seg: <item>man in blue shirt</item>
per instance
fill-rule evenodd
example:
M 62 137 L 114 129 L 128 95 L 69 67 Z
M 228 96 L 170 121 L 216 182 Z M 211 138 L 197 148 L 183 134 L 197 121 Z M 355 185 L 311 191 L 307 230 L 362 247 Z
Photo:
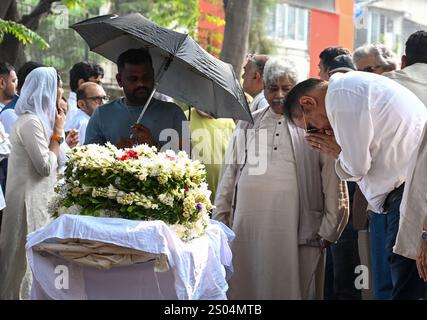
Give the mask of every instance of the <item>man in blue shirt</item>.
M 115 100 L 96 109 L 88 123 L 86 134 L 85 144 L 110 142 L 120 148 L 132 146 L 138 144 L 145 143 L 159 147 L 166 145 L 175 150 L 180 149 L 182 136 L 182 122 L 187 120 L 184 113 L 176 104 L 162 101 L 152 98 L 140 124 L 135 124 L 154 86 L 154 72 L 151 57 L 148 51 L 144 49 L 130 49 L 120 55 L 117 62 L 118 70 L 116 77 L 119 86 L 123 88 L 124 97 Z

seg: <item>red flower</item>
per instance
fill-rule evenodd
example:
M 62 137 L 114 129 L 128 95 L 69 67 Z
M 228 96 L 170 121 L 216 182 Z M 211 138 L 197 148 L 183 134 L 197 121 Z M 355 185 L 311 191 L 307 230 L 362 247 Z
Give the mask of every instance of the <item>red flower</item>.
M 135 151 L 131 149 L 132 150 L 127 150 L 123 156 L 118 159 L 119 161 L 123 161 L 133 159 L 138 159 L 138 153 Z
M 135 159 L 138 159 L 138 153 L 135 151 L 131 149 L 132 150 L 128 150 L 127 153 L 128 156 Z
M 124 155 L 117 160 L 122 161 L 130 159 L 127 155 Z

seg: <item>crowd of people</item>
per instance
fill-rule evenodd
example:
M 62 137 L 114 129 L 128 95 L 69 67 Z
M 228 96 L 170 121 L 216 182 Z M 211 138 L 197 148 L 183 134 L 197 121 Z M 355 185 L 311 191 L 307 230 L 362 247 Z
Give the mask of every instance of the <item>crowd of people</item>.
M 26 235 L 51 222 L 47 207 L 60 173 L 64 170 L 68 150 L 78 145 L 109 142 L 122 149 L 144 143 L 162 149 L 180 150 L 191 144 L 191 156 L 206 164 L 208 185 L 213 192 L 211 198 L 215 206 L 211 216 L 230 227 L 236 236 L 231 244 L 234 271 L 229 283 L 228 298 L 236 299 L 362 299 L 361 290 L 356 284 L 356 268 L 361 265 L 358 243 L 358 230 L 369 230 L 373 299 L 425 299 L 427 275 L 427 202 L 426 196 L 427 154 L 427 31 L 417 31 L 408 38 L 400 66 L 393 52 L 382 44 L 369 44 L 352 51 L 342 47 L 326 47 L 319 56 L 319 77 L 298 82 L 299 76 L 293 63 L 289 59 L 248 53 L 241 84 L 250 101 L 253 123 L 228 119 L 215 119 L 195 106 L 185 112 L 167 96 L 157 95 L 151 99 L 140 123 L 137 121 L 154 88 L 154 71 L 150 54 L 146 49 L 129 49 L 118 57 L 116 81 L 124 96 L 110 101 L 102 84 L 104 70 L 98 64 L 84 61 L 75 64 L 70 70 L 70 95 L 64 99 L 62 79 L 55 69 L 36 62 L 27 62 L 17 71 L 7 62 L 0 62 L 0 207 L 3 211 L 0 232 L 0 299 L 29 299 L 31 292 L 31 275 L 25 253 Z M 184 134 L 186 125 L 191 132 L 189 142 Z

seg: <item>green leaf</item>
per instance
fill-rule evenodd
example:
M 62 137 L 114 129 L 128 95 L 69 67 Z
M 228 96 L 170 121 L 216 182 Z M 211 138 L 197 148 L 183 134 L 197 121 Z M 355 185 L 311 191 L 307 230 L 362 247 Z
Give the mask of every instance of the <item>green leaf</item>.
M 29 43 L 32 45 L 33 41 L 37 43 L 41 49 L 45 49 L 49 48 L 49 45 L 43 38 L 33 31 L 27 28 L 23 25 L 12 21 L 0 19 L 0 42 L 2 42 L 4 38 L 4 34 L 6 33 L 10 34 L 19 40 L 23 44 L 25 45 Z

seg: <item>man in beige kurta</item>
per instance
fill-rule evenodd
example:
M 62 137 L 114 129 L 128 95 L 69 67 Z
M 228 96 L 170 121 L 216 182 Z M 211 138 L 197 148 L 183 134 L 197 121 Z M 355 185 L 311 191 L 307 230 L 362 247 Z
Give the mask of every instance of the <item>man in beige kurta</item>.
M 406 182 L 401 207 L 401 215 L 399 225 L 399 229 L 394 248 L 394 252 L 398 254 L 414 260 L 416 259 L 417 251 L 421 241 L 421 236 L 423 229 L 424 222 L 427 217 L 427 135 L 427 123 L 424 129 L 424 134 L 417 153 L 413 160 L 408 172 L 409 172 Z
M 308 147 L 304 140 L 304 131 L 290 124 L 281 113 L 281 103 L 286 93 L 296 82 L 296 74 L 292 66 L 284 60 L 270 59 L 266 65 L 264 75 L 266 97 L 270 106 L 253 114 L 255 124 L 239 123 L 228 148 L 221 180 L 217 190 L 214 217 L 232 227 L 237 236 L 232 244 L 234 274 L 231 279 L 228 295 L 230 299 L 306 299 L 321 298 L 323 289 L 323 251 L 320 246 L 320 239 L 332 242 L 337 240 L 348 219 L 348 209 L 343 197 L 346 192 L 345 185 L 338 178 L 335 172 L 333 159 L 321 155 Z
M 424 128 L 424 137 L 421 142 L 417 153 L 414 157 L 408 171 L 408 176 L 406 180 L 404 193 L 401 206 L 401 216 L 399 224 L 399 229 L 394 248 L 394 252 L 405 257 L 415 260 L 417 251 L 421 238 L 424 220 L 427 216 L 427 143 L 426 128 Z M 393 80 L 406 87 L 416 95 L 424 104 L 427 108 L 427 64 L 425 59 L 427 52 L 427 31 L 417 31 L 410 36 L 407 41 L 405 47 L 405 55 L 402 56 L 401 70 L 385 73 L 383 75 Z

